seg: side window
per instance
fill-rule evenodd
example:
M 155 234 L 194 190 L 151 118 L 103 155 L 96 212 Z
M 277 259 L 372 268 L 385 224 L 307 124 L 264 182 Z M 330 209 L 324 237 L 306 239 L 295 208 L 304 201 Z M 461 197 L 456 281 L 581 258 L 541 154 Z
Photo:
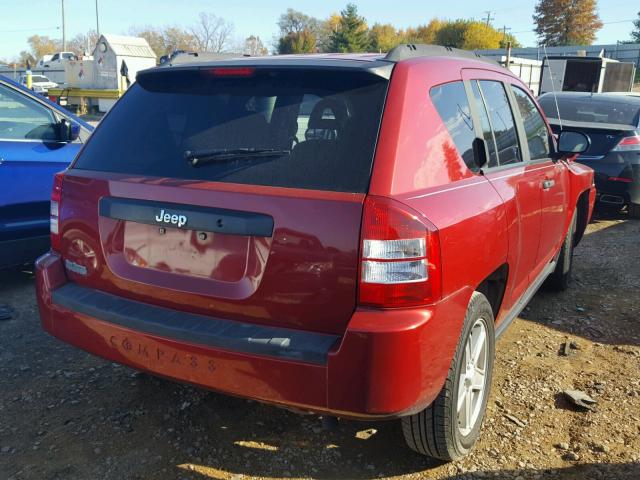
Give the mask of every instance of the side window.
M 28 140 L 55 141 L 57 138 L 54 126 L 56 119 L 50 110 L 37 102 L 4 85 L 0 84 L 0 140 Z
M 486 103 L 491 125 L 495 139 L 498 159 L 501 166 L 516 163 L 522 161 L 513 114 L 512 113 L 504 86 L 501 82 L 496 81 L 480 80 L 480 85 L 481 91 Z
M 471 169 L 475 169 L 475 164 L 473 150 L 473 142 L 475 138 L 475 134 L 467 95 L 462 81 L 457 81 L 432 88 L 430 92 L 431 99 L 448 131 L 452 138 L 459 153 L 467 165 Z
M 525 91 L 518 87 L 512 86 L 512 90 L 516 99 L 519 111 L 522 118 L 526 134 L 530 155 L 530 159 L 533 160 L 548 158 L 550 154 L 549 141 L 549 134 L 545 123 L 538 109 L 533 101 Z
M 489 158 L 488 159 L 488 168 L 498 166 L 498 161 L 495 140 L 487 110 L 487 106 L 477 81 L 475 81 L 471 81 L 471 85 L 479 116 L 480 118 L 483 137 L 487 146 Z

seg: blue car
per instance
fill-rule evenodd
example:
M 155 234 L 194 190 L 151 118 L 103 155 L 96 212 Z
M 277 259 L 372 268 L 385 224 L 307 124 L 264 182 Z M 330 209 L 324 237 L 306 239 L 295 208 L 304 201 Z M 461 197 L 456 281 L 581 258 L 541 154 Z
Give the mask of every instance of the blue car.
M 64 169 L 69 165 L 92 131 L 93 127 L 42 96 L 38 95 L 6 77 L 0 76 L 0 268 L 25 264 L 31 262 L 49 248 L 49 228 L 50 198 L 54 174 Z

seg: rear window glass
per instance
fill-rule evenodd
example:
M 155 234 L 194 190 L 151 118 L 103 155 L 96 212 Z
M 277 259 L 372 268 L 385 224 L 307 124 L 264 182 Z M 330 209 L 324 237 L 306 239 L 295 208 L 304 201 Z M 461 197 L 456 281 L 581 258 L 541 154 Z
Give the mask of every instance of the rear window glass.
M 520 162 L 521 158 L 514 118 L 509 103 L 504 86 L 501 82 L 495 81 L 481 80 L 479 83 L 481 88 L 482 94 L 489 112 L 490 121 L 495 139 L 499 162 L 500 166 Z
M 498 166 L 498 160 L 494 135 L 489 118 L 485 101 L 479 86 L 477 80 L 474 80 L 470 82 L 471 84 L 472 90 L 481 125 L 484 140 L 487 147 L 489 156 L 487 166 L 489 168 Z
M 476 168 L 474 161 L 473 144 L 475 136 L 468 98 L 466 92 L 464 85 L 460 80 L 432 88 L 430 92 L 431 99 L 454 142 L 459 153 L 468 167 L 472 170 Z
M 613 99 L 609 97 L 600 98 L 596 95 L 584 97 L 574 98 L 558 95 L 558 106 L 562 120 L 587 123 L 619 124 L 623 125 L 638 126 L 640 122 L 640 102 L 631 101 L 627 98 Z M 538 99 L 547 117 L 557 119 L 558 115 L 556 105 L 552 94 L 546 94 Z
M 376 142 L 388 81 L 363 71 L 256 69 L 252 75 L 245 77 L 219 77 L 206 70 L 171 71 L 147 75 L 134 84 L 123 99 L 117 104 L 92 136 L 73 168 L 139 175 L 261 185 L 353 192 L 367 192 Z M 202 160 L 197 167 L 191 163 L 194 156 Z

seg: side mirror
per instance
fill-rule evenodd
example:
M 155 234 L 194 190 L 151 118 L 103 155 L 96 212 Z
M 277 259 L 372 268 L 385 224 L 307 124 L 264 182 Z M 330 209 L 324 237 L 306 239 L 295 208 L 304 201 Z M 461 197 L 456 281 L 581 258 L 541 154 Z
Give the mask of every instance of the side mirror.
M 591 141 L 588 136 L 580 132 L 570 131 L 561 131 L 558 137 L 558 144 L 557 153 L 561 156 L 571 156 L 583 153 L 587 151 L 591 145 Z
M 56 125 L 58 135 L 57 136 L 59 141 L 65 143 L 69 143 L 75 141 L 79 137 L 80 131 L 80 126 L 74 122 L 70 122 L 70 121 L 66 119 L 62 119 Z

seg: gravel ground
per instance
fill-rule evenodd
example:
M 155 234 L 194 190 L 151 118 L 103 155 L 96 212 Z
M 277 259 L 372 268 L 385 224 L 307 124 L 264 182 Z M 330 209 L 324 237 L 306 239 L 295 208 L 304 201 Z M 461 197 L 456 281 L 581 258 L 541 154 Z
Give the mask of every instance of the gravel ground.
M 14 312 L 13 319 L 0 322 L 0 479 L 31 479 L 216 478 L 406 478 L 461 479 L 484 478 L 515 479 L 640 479 L 640 330 L 637 323 L 640 310 L 640 257 L 638 253 L 640 223 L 623 217 L 594 220 L 576 253 L 575 282 L 570 290 L 562 294 L 541 291 L 499 341 L 493 388 L 481 440 L 470 457 L 455 464 L 438 464 L 406 450 L 398 422 L 362 423 L 342 420 L 334 430 L 324 430 L 316 416 L 301 416 L 284 410 L 204 391 L 141 374 L 64 345 L 40 330 L 31 273 L 7 272 L 0 274 L 0 304 L 9 304 Z M 565 389 L 581 389 L 598 401 L 593 411 L 576 411 L 559 393 Z M 561 356 L 561 345 L 567 341 L 576 343 L 571 356 Z

